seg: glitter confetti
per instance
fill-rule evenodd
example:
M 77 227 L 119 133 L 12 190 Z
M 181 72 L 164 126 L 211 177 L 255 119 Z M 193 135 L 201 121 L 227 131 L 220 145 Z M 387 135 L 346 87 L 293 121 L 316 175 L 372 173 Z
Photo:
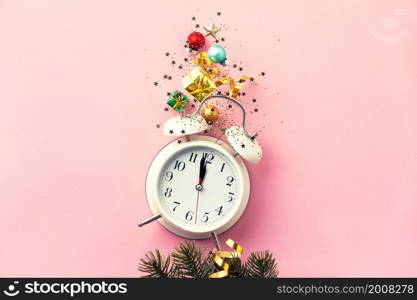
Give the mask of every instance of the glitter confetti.
M 189 17 L 192 22 L 190 25 L 189 32 L 198 31 L 210 37 L 206 42 L 204 49 L 208 49 L 213 45 L 217 44 L 227 49 L 236 56 L 227 58 L 233 62 L 225 66 L 217 66 L 215 63 L 214 68 L 207 68 L 207 72 L 212 76 L 218 72 L 221 77 L 235 79 L 234 85 L 244 84 L 237 79 L 245 74 L 258 76 L 247 76 L 245 85 L 242 89 L 235 92 L 235 98 L 244 105 L 248 113 L 257 113 L 258 118 L 266 115 L 263 110 L 260 114 L 263 101 L 258 101 L 254 94 L 259 94 L 260 89 L 266 93 L 270 88 L 262 86 L 262 81 L 268 70 L 259 71 L 253 69 L 254 64 L 247 65 L 245 61 L 240 61 L 239 50 L 245 48 L 244 40 L 230 47 L 229 43 L 232 41 L 236 42 L 236 34 L 240 29 L 227 25 L 224 21 L 225 18 L 221 11 L 215 12 L 215 16 L 207 19 L 201 18 L 199 16 L 198 10 L 194 10 L 194 14 Z M 181 92 L 187 93 L 181 83 L 183 78 L 195 68 L 194 58 L 201 52 L 190 49 L 188 41 L 181 41 L 177 45 L 163 52 L 163 55 L 168 58 L 165 63 L 172 68 L 164 70 L 166 71 L 159 77 L 149 74 L 146 79 L 154 77 L 161 79 L 152 81 L 153 86 L 162 89 L 155 89 L 155 93 L 159 92 L 162 100 L 173 95 L 166 89 L 174 90 L 181 89 Z M 220 112 L 221 117 L 204 133 L 219 137 L 225 133 L 220 128 L 228 128 L 232 126 L 240 126 L 240 110 L 232 103 L 228 101 L 211 99 L 208 104 L 215 105 Z M 218 86 L 215 85 L 211 95 L 228 95 L 230 87 L 226 84 Z M 199 103 L 194 100 L 185 108 L 187 113 L 192 113 L 199 107 Z M 164 105 L 164 101 L 160 101 L 164 112 L 177 113 Z M 248 119 L 247 126 L 256 126 Z M 273 95 L 279 95 L 279 92 L 272 91 Z M 194 98 L 189 94 L 186 95 L 191 99 Z M 281 41 L 278 37 L 275 40 Z M 250 57 L 247 59 L 254 59 Z

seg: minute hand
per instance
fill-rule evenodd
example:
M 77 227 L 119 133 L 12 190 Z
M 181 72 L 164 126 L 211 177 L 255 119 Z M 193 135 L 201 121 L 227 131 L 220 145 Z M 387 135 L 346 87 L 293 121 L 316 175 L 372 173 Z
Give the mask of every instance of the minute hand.
M 206 162 L 207 154 L 203 154 L 203 156 L 200 161 L 199 178 L 199 184 L 201 185 L 204 179 L 206 172 Z

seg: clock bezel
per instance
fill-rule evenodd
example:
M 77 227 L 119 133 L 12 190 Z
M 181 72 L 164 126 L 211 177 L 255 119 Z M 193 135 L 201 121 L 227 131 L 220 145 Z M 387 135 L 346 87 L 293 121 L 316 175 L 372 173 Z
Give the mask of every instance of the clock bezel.
M 177 235 L 190 239 L 202 239 L 209 238 L 214 230 L 219 235 L 230 228 L 239 220 L 246 208 L 250 193 L 250 180 L 247 168 L 242 158 L 234 153 L 233 149 L 227 143 L 210 136 L 194 135 L 189 137 L 189 141 L 185 138 L 181 138 L 173 141 L 160 150 L 153 160 L 149 168 L 146 180 L 146 193 L 149 206 L 154 215 L 161 214 L 162 218 L 157 219 L 166 229 Z M 208 147 L 218 151 L 225 155 L 229 161 L 233 164 L 238 176 L 241 180 L 241 184 L 240 197 L 235 199 L 238 203 L 237 208 L 231 217 L 225 216 L 225 221 L 220 224 L 216 223 L 200 229 L 191 229 L 178 222 L 168 214 L 161 208 L 158 190 L 158 183 L 161 168 L 165 165 L 166 161 L 178 152 L 191 147 L 200 147 L 198 146 Z M 177 142 L 181 139 L 181 143 Z

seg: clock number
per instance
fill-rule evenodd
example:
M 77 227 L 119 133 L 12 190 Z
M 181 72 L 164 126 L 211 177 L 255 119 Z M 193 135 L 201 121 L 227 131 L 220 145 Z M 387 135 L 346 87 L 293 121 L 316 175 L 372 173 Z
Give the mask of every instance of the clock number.
M 229 192 L 229 196 L 228 196 L 226 201 L 229 202 L 233 201 L 234 199 L 234 193 L 233 192 Z
M 176 208 L 182 203 L 175 201 L 173 202 L 175 205 L 173 209 L 173 212 L 175 212 Z
M 206 223 L 209 219 L 208 215 L 209 213 L 210 212 L 205 212 L 202 218 L 201 219 L 202 222 Z
M 190 156 L 189 161 L 195 163 L 195 162 L 197 158 L 198 154 L 197 154 L 193 152 L 192 152 Z
M 220 216 L 222 212 L 223 206 L 218 207 L 220 208 L 215 209 L 216 213 L 217 211 L 219 216 Z
M 165 192 L 164 195 L 166 198 L 167 198 L 171 197 L 172 189 L 173 188 L 167 187 Z
M 185 162 L 177 160 L 175 163 L 174 168 L 175 169 L 180 170 L 178 171 L 183 171 L 185 168 Z
M 225 165 L 225 163 L 223 163 L 221 168 L 220 172 L 223 172 Z
M 210 153 L 204 153 L 203 155 L 207 156 L 206 157 L 205 161 L 207 162 L 205 163 L 211 164 L 213 159 L 214 159 L 214 154 Z
M 193 218 L 193 211 L 188 211 L 185 216 L 185 218 L 187 221 L 191 221 Z
M 173 173 L 171 171 L 167 171 L 165 174 L 165 180 L 167 181 L 171 181 L 173 178 Z
M 227 179 L 227 184 L 225 185 L 230 186 L 231 186 L 234 181 L 234 177 L 232 176 L 228 176 Z

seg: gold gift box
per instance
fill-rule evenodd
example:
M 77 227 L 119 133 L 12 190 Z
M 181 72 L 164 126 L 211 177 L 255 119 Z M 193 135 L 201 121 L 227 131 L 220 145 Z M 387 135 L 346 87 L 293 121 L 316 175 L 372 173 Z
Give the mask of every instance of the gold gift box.
M 183 78 L 182 82 L 185 89 L 187 91 L 198 101 L 201 102 L 207 97 L 216 89 L 216 85 L 209 73 L 199 66 L 195 68 L 188 74 Z

